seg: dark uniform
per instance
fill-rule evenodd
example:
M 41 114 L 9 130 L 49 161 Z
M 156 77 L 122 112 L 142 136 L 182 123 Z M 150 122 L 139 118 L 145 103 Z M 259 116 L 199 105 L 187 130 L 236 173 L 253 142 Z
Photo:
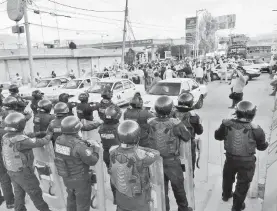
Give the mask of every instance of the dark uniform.
M 32 99 L 31 104 L 30 106 L 34 114 L 37 114 L 38 113 L 37 108 L 38 110 L 38 103 L 41 99 L 42 100 L 44 93 L 40 92 L 40 90 L 36 90 L 32 92 Z
M 224 140 L 224 147 L 226 151 L 226 159 L 223 171 L 223 188 L 222 199 L 226 201 L 233 196 L 233 204 L 232 211 L 242 211 L 245 207 L 244 201 L 246 197 L 249 188 L 255 172 L 255 166 L 256 158 L 255 156 L 256 150 L 263 151 L 267 149 L 268 145 L 265 138 L 265 134 L 261 127 L 252 123 L 252 121 L 256 113 L 256 108 L 250 101 L 241 101 L 237 106 L 236 114 L 238 118 L 223 120 L 223 121 L 219 129 L 215 131 L 215 139 L 220 141 Z M 232 194 L 232 187 L 237 173 L 237 182 L 234 194 Z
M 34 116 L 33 122 L 34 124 L 34 132 L 37 133 L 37 137 L 42 137 L 46 135 L 46 132 L 49 125 L 51 121 L 55 119 L 55 116 L 51 114 L 50 113 L 52 108 L 52 104 L 51 101 L 47 100 L 40 100 L 37 105 L 37 112 Z
M 139 125 L 134 121 L 130 120 L 126 120 L 118 126 L 118 134 L 121 145 L 112 147 L 110 151 L 110 168 L 111 180 L 112 184 L 116 187 L 116 193 L 117 211 L 150 211 L 151 191 L 149 168 L 149 166 L 157 160 L 159 153 L 158 151 L 138 146 L 139 136 L 140 130 Z
M 142 109 L 143 101 L 141 97 L 139 96 L 134 96 L 130 103 L 130 106 L 131 104 L 132 108 L 127 108 L 127 109 L 124 114 L 124 120 L 132 120 L 136 121 L 139 125 L 141 129 L 139 145 L 143 147 L 149 147 L 149 140 L 148 136 L 149 132 L 149 126 L 147 122 L 147 120 L 155 116 L 147 110 Z
M 191 143 L 192 157 L 193 177 L 194 175 L 196 160 L 196 147 L 198 147 L 195 140 L 195 135 L 201 135 L 203 132 L 203 127 L 200 121 L 200 117 L 193 111 L 193 95 L 189 93 L 182 93 L 178 98 L 178 106 L 176 106 L 176 111 L 175 111 L 173 116 L 177 118 L 182 121 L 182 122 L 186 127 L 189 131 L 191 135 Z
M 25 197 L 26 193 L 29 195 L 35 206 L 37 210 L 44 211 L 49 211 L 49 207 L 45 202 L 42 197 L 42 192 L 39 186 L 39 182 L 34 172 L 33 164 L 34 158 L 32 149 L 34 148 L 41 147 L 49 143 L 50 138 L 48 137 L 41 139 L 32 139 L 22 134 L 26 124 L 25 116 L 23 114 L 14 112 L 8 115 L 4 120 L 5 126 L 4 130 L 8 132 L 3 136 L 2 143 L 2 155 L 4 164 L 10 177 L 12 181 L 15 195 L 15 211 L 26 211 L 25 202 Z
M 91 121 L 93 121 L 93 112 L 95 109 L 95 108 L 92 104 L 88 103 L 88 101 L 89 95 L 86 93 L 82 93 L 79 95 L 79 99 L 81 103 L 78 103 L 76 109 L 78 118 L 81 120 L 83 119 Z
M 69 116 L 64 119 L 61 123 L 62 135 L 58 137 L 55 143 L 55 163 L 58 173 L 63 179 L 65 185 L 67 189 L 68 196 L 67 197 L 67 210 L 74 211 L 90 211 L 91 193 L 91 180 L 90 176 L 89 171 L 90 166 L 94 166 L 97 162 L 99 157 L 99 146 L 91 145 L 87 142 L 81 139 L 78 135 L 78 133 L 81 129 L 82 125 L 78 118 L 73 116 Z
M 23 112 L 28 104 L 28 102 L 23 99 L 19 94 L 19 91 L 18 86 L 13 84 L 13 86 L 12 84 L 9 88 L 11 98 L 12 97 L 16 98 L 17 100 L 17 109 L 15 109 L 19 112 Z
M 162 158 L 163 158 L 165 187 L 166 203 L 166 210 L 169 211 L 170 209 L 168 193 L 168 184 L 170 180 L 172 188 L 178 207 L 178 211 L 193 211 L 188 205 L 186 194 L 184 187 L 184 183 L 183 170 L 181 166 L 181 162 L 179 158 L 180 152 L 180 141 L 188 142 L 191 138 L 190 132 L 189 132 L 181 121 L 174 118 L 169 118 L 173 107 L 173 101 L 167 96 L 163 96 L 158 98 L 155 104 L 155 109 L 158 116 L 149 120 L 148 121 L 150 128 L 149 139 L 151 148 L 159 151 Z
M 77 104 L 73 102 L 69 102 L 69 96 L 70 98 L 69 94 L 65 93 L 63 93 L 59 95 L 59 102 L 62 102 L 67 104 L 69 111 L 68 115 L 71 116 L 75 115 L 73 113 L 73 108 L 77 106 Z
M 117 107 L 112 105 L 106 109 L 105 114 L 104 124 L 100 126 L 99 131 L 98 131 L 100 135 L 103 148 L 103 159 L 108 169 L 109 169 L 110 163 L 110 155 L 109 151 L 112 146 L 119 145 L 120 143 L 118 139 L 117 129 L 119 124 L 119 120 L 121 116 L 121 111 L 117 109 L 119 108 Z M 114 199 L 114 204 L 116 204 L 115 199 L 115 191 L 116 191 L 115 187 L 114 187 L 111 182 L 111 188 L 113 193 Z

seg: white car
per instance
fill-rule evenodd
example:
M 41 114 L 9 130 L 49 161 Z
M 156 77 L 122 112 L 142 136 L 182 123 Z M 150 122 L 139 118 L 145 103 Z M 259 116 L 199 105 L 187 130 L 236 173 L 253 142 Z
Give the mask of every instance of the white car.
M 199 109 L 203 106 L 204 100 L 204 99 L 207 95 L 207 88 L 205 85 L 201 85 L 197 83 L 194 79 L 188 78 L 173 78 L 171 79 L 167 79 L 160 81 L 150 89 L 148 93 L 144 96 L 143 97 L 144 103 L 144 107 L 148 110 L 154 111 L 154 104 L 158 97 L 165 95 L 171 97 L 173 101 L 174 105 L 178 105 L 178 97 L 181 93 L 185 92 L 189 92 L 194 96 L 194 100 L 193 105 L 195 108 Z
M 101 81 L 96 83 L 95 85 L 91 87 L 86 91 L 89 95 L 89 102 L 100 102 L 102 98 L 101 93 L 105 86 L 110 86 L 113 93 L 113 96 L 112 101 L 119 106 L 123 105 L 128 104 L 135 93 L 140 92 L 141 94 L 145 93 L 144 88 L 143 86 L 136 86 L 134 83 L 127 79 L 102 79 Z M 78 102 L 78 96 L 76 95 L 69 100 L 73 102 Z
M 88 88 L 94 86 L 98 81 L 99 83 L 100 79 L 96 77 L 87 77 L 83 78 L 79 78 L 68 81 L 64 86 L 59 89 L 56 90 L 56 95 L 58 95 L 62 93 L 66 93 L 70 95 L 78 95 L 83 92 L 85 92 Z
M 117 74 L 114 72 L 110 71 L 107 71 L 103 72 L 95 72 L 93 75 L 93 77 L 98 77 L 96 78 L 103 79 L 107 78 L 111 79 L 114 78 L 118 78 Z
M 248 59 L 244 60 L 249 64 L 249 66 L 255 69 L 259 69 L 260 71 L 264 71 L 269 72 L 270 66 L 270 64 L 264 61 L 256 59 Z

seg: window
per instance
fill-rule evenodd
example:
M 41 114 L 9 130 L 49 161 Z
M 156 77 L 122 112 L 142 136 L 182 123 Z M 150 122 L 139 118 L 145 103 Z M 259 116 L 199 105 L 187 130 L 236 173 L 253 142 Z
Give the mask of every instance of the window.
M 109 78 L 109 73 L 107 72 L 105 72 L 103 76 L 103 78 Z
M 181 93 L 185 92 L 190 91 L 190 87 L 188 83 L 189 82 L 185 82 L 182 84 L 182 88 Z
M 123 81 L 124 89 L 130 89 L 131 87 L 129 81 Z
M 69 81 L 67 79 L 63 78 L 60 79 L 60 80 L 62 84 L 67 83 Z
M 123 84 L 121 82 L 117 82 L 114 86 L 113 90 L 116 91 L 122 91 L 123 89 Z
M 62 84 L 60 80 L 58 79 L 54 79 L 56 80 L 52 80 L 49 84 L 49 87 L 58 86 Z
M 82 84 L 81 83 L 80 88 L 89 88 L 91 85 L 91 81 L 89 78 L 88 80 L 84 80 Z
M 191 90 L 197 89 L 199 86 L 199 84 L 193 80 L 189 80 L 188 82 L 191 88 Z

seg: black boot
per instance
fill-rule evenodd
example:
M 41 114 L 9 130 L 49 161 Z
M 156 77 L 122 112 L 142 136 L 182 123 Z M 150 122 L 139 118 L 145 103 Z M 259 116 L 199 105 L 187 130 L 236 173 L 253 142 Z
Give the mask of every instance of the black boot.
M 233 207 L 235 206 L 232 207 L 232 211 L 241 211 L 245 209 L 246 207 L 245 203 L 243 201 L 243 205 L 242 203 L 241 209 L 237 209 Z
M 233 193 L 232 191 L 231 195 L 227 196 L 227 195 L 222 194 L 222 199 L 225 203 L 226 202 L 231 198 L 233 197 Z

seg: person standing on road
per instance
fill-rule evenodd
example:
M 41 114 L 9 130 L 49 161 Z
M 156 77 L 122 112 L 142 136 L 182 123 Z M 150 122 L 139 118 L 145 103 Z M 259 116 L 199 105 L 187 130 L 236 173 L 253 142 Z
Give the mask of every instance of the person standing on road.
M 159 73 L 157 72 L 154 73 L 154 78 L 149 88 L 147 89 L 149 90 L 156 84 L 160 81 L 163 80 L 159 77 Z
M 127 108 L 127 109 L 124 114 L 124 120 L 131 120 L 136 121 L 139 125 L 141 129 L 140 137 L 139 146 L 144 147 L 149 147 L 149 140 L 148 136 L 149 130 L 149 126 L 147 122 L 147 120 L 155 116 L 149 111 L 142 108 L 143 106 L 143 101 L 141 97 L 142 96 L 134 96 L 130 102 L 131 108 Z
M 118 146 L 111 147 L 110 154 L 110 175 L 112 184 L 116 187 L 116 193 L 117 211 L 150 211 L 151 193 L 151 186 L 150 181 L 149 166 L 155 162 L 158 158 L 159 152 L 155 150 L 138 146 L 139 139 L 140 135 L 140 128 L 137 122 L 130 120 L 126 120 L 119 124 L 117 131 L 119 140 L 122 143 Z
M 171 98 L 167 96 L 161 96 L 156 100 L 155 105 L 155 109 L 158 116 L 147 120 L 150 127 L 149 134 L 149 141 L 151 148 L 159 151 L 160 155 L 163 159 L 164 176 L 165 188 L 166 211 L 170 210 L 169 198 L 168 193 L 168 184 L 170 180 L 172 188 L 178 206 L 178 210 L 183 211 L 192 211 L 192 208 L 188 207 L 188 203 L 184 186 L 184 181 L 183 170 L 179 156 L 180 156 L 180 141 L 188 142 L 191 138 L 190 132 L 186 129 L 185 125 L 179 120 L 174 118 L 169 117 L 172 111 L 173 107 L 173 102 Z
M 13 84 L 11 85 L 10 85 L 9 89 L 10 95 L 8 95 L 17 99 L 17 110 L 20 110 L 18 111 L 23 112 L 28 104 L 28 102 L 23 99 L 20 95 L 19 93 L 19 89 L 17 85 Z
M 195 74 L 196 80 L 199 84 L 203 84 L 204 71 L 202 67 L 201 68 L 201 63 L 199 62 L 197 62 L 197 66 L 195 70 Z
M 120 143 L 118 139 L 117 128 L 118 130 L 119 120 L 122 114 L 121 110 L 117 107 L 113 105 L 110 105 L 105 111 L 104 119 L 104 123 L 100 126 L 99 131 L 98 131 L 101 138 L 101 140 L 103 148 L 103 159 L 106 165 L 107 169 L 109 169 L 110 165 L 110 155 L 109 151 L 111 147 L 116 145 L 120 145 Z M 113 195 L 114 199 L 113 203 L 116 204 L 116 189 L 112 183 L 111 184 L 111 188 Z
M 243 76 L 242 72 L 238 69 L 233 71 L 236 76 L 237 74 L 236 79 L 232 79 L 233 88 L 232 92 L 233 91 L 230 95 L 229 98 L 232 99 L 232 106 L 228 108 L 232 109 L 235 108 L 235 107 L 239 102 L 243 100 L 243 92 L 244 88 L 246 85 L 247 81 L 245 77 Z
M 23 135 L 23 131 L 26 125 L 26 119 L 24 115 L 20 113 L 15 112 L 10 114 L 5 118 L 4 123 L 5 126 L 4 130 L 8 132 L 3 136 L 2 141 L 2 155 L 4 164 L 11 179 L 13 185 L 15 197 L 15 211 L 20 211 L 27 210 L 25 206 L 25 197 L 26 193 L 29 195 L 35 206 L 39 211 L 50 211 L 49 207 L 42 197 L 42 191 L 39 185 L 39 182 L 34 172 L 33 163 L 34 161 L 33 148 L 43 147 L 44 145 L 48 144 L 50 140 L 49 135 L 43 139 L 31 139 L 27 136 Z
M 221 72 L 221 78 L 220 82 L 221 84 L 224 79 L 227 84 L 228 82 L 227 71 L 228 63 L 227 65 L 227 60 L 224 60 L 221 65 L 221 69 L 222 67 Z
M 266 150 L 268 146 L 268 142 L 266 142 L 265 134 L 262 128 L 252 122 L 256 114 L 256 107 L 250 101 L 242 101 L 237 105 L 236 114 L 236 118 L 223 120 L 218 130 L 216 130 L 214 136 L 216 140 L 223 141 L 224 139 L 224 147 L 226 151 L 226 159 L 223 171 L 223 186 L 222 201 L 228 201 L 233 195 L 233 204 L 232 211 L 241 211 L 246 207 L 244 202 L 249 188 L 255 172 L 256 156 L 255 158 L 256 148 L 260 151 Z M 232 187 L 237 173 L 237 182 L 234 194 L 232 192 Z
M 186 127 L 189 131 L 191 135 L 191 144 L 192 158 L 193 176 L 194 178 L 194 174 L 196 162 L 196 149 L 200 147 L 196 140 L 195 139 L 196 134 L 200 136 L 203 132 L 203 127 L 200 121 L 200 119 L 199 115 L 194 112 L 193 109 L 193 95 L 190 93 L 182 93 L 178 98 L 178 105 L 176 106 L 176 110 L 173 115 L 175 117 L 179 119 Z
M 89 170 L 90 166 L 95 166 L 99 158 L 99 151 L 100 147 L 96 141 L 91 140 L 85 141 L 80 138 L 78 134 L 82 127 L 82 124 L 78 118 L 73 116 L 68 116 L 62 120 L 61 125 L 61 129 L 62 135 L 57 138 L 54 149 L 55 153 L 55 165 L 57 169 L 58 173 L 63 179 L 64 184 L 67 190 L 67 211 L 75 210 L 80 211 L 89 211 L 90 209 L 92 188 L 91 183 L 91 175 L 89 174 Z
M 170 65 L 167 65 L 167 67 L 166 71 L 165 71 L 163 76 L 164 78 L 162 79 L 167 79 L 174 78 L 175 77 L 176 79 L 176 76 L 172 69 L 171 69 Z

